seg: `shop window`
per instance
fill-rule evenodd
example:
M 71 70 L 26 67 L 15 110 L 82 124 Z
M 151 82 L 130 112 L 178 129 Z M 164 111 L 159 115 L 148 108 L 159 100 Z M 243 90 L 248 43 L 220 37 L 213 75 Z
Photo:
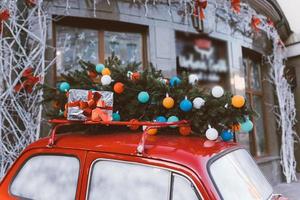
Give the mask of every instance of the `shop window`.
M 56 72 L 58 75 L 67 71 L 72 71 L 80 69 L 79 61 L 82 60 L 96 64 L 99 62 L 104 63 L 105 59 L 112 55 L 112 52 L 121 59 L 121 65 L 125 66 L 131 63 L 139 63 L 141 68 L 145 62 L 145 32 L 138 29 L 127 29 L 122 26 L 114 25 L 113 23 L 109 24 L 108 22 L 102 24 L 97 21 L 92 21 L 88 22 L 83 19 L 68 19 L 55 25 L 56 54 L 57 58 L 56 67 Z M 83 27 L 77 27 L 76 24 L 83 24 Z M 82 21 L 82 23 L 75 23 L 77 20 Z M 137 30 L 136 32 L 132 32 L 132 30 Z
M 245 74 L 246 96 L 249 104 L 256 112 L 258 115 L 257 117 L 253 117 L 254 128 L 250 136 L 251 151 L 254 156 L 263 156 L 267 154 L 266 138 L 265 134 L 266 134 L 264 115 L 263 87 L 262 82 L 262 65 L 261 63 L 262 59 L 261 55 L 253 52 L 249 50 L 243 49 L 243 62 Z
M 209 38 L 209 37 L 197 34 L 192 34 L 177 32 L 176 35 L 176 44 L 177 66 L 177 73 L 187 72 L 191 74 L 195 74 L 198 76 L 201 87 L 206 87 L 208 88 L 215 85 L 221 85 L 226 88 L 228 87 L 228 76 L 229 72 L 227 55 L 227 47 L 226 42 L 215 39 Z

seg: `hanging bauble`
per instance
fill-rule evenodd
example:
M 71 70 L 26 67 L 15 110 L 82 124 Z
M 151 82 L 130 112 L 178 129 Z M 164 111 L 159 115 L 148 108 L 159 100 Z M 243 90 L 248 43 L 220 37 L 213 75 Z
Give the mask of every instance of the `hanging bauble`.
M 70 88 L 70 84 L 66 82 L 62 82 L 61 84 L 60 82 L 59 89 L 61 92 L 67 92 Z
M 188 78 L 189 84 L 195 85 L 199 80 L 198 76 L 195 74 L 190 74 Z
M 170 81 L 170 86 L 173 87 L 177 86 L 181 83 L 181 79 L 176 76 L 175 76 L 171 78 Z
M 110 72 L 109 68 L 104 68 L 102 71 L 102 75 L 111 75 L 111 70 Z
M 226 142 L 227 141 L 229 141 L 233 139 L 233 133 L 229 130 L 224 130 L 223 132 L 222 130 L 220 137 L 221 135 L 222 140 Z
M 138 72 L 134 72 L 133 74 L 132 72 L 131 79 L 131 80 L 136 81 L 140 79 L 140 73 Z
M 156 135 L 158 131 L 158 129 L 154 128 L 149 128 L 151 129 L 147 130 L 147 134 L 152 135 Z
M 167 121 L 168 122 L 178 122 L 179 120 L 180 119 L 176 116 L 170 116 Z M 174 125 L 173 126 L 169 126 L 173 128 L 177 127 L 178 126 Z
M 214 128 L 211 128 L 207 129 L 205 134 L 207 138 L 207 139 L 212 140 L 216 140 L 218 137 L 218 131 Z
M 167 109 L 171 109 L 174 105 L 174 99 L 173 98 L 168 96 L 168 93 L 165 98 L 164 98 L 162 103 L 165 108 Z
M 140 125 L 138 125 L 134 124 L 140 122 L 136 119 L 132 119 L 131 118 L 130 123 L 132 123 L 132 125 L 129 125 L 130 130 L 136 131 L 135 130 L 139 129 Z
M 164 84 L 168 84 L 168 79 L 162 78 L 163 77 L 159 78 L 159 81 Z
M 167 122 L 167 119 L 163 116 L 159 116 L 157 117 L 156 117 L 155 121 L 157 122 L 164 123 L 162 122 Z
M 124 84 L 120 82 L 116 82 L 118 83 L 115 83 L 113 88 L 115 93 L 119 94 L 123 93 L 124 89 Z
M 213 86 L 211 93 L 212 91 L 212 96 L 216 98 L 219 98 L 223 96 L 224 92 L 223 88 L 220 86 L 215 86 L 214 88 Z
M 190 135 L 192 130 L 190 126 L 181 126 L 183 127 L 179 127 L 179 131 L 182 136 L 186 136 Z
M 111 77 L 108 75 L 103 75 L 101 79 L 101 80 L 102 85 L 106 86 L 104 85 L 109 85 L 112 81 Z
M 251 122 L 248 118 L 245 122 L 241 123 L 241 131 L 244 132 L 248 132 L 252 131 L 253 127 L 253 125 L 252 120 Z
M 96 78 L 97 77 L 97 73 L 93 71 L 88 71 L 88 76 L 92 79 Z
M 105 67 L 103 64 L 100 63 L 96 65 L 95 69 L 98 73 L 102 73 L 102 72 Z
M 180 109 L 185 112 L 187 112 L 191 110 L 193 106 L 192 102 L 191 101 L 187 99 L 187 97 L 185 97 L 185 99 L 180 102 Z
M 116 113 L 115 111 L 112 115 L 113 122 L 114 121 L 120 121 L 121 119 L 121 117 L 118 111 Z
M 139 93 L 138 96 L 138 101 L 141 103 L 147 103 L 148 102 L 150 97 L 148 93 L 148 92 L 143 91 Z
M 195 109 L 199 109 L 205 104 L 205 100 L 204 99 L 200 97 L 196 97 L 193 101 L 193 106 Z
M 232 106 L 236 108 L 242 108 L 245 104 L 245 98 L 243 96 L 239 95 L 236 95 L 232 97 L 231 102 Z
M 235 124 L 231 126 L 231 130 L 234 132 L 236 132 L 240 130 L 241 129 L 241 125 L 239 124 Z

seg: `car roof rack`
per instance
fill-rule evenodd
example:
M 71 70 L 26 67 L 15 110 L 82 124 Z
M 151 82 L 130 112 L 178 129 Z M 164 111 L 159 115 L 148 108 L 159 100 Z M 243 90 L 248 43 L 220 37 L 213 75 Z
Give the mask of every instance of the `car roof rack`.
M 146 126 L 146 127 L 143 131 L 140 141 L 137 147 L 137 155 L 141 156 L 144 154 L 145 148 L 145 144 L 148 134 L 148 130 L 153 129 L 163 128 L 164 127 L 175 126 L 179 127 L 184 126 L 190 126 L 188 121 L 187 120 L 183 120 L 175 122 L 160 122 L 138 121 L 87 121 L 79 121 L 63 119 L 51 119 L 53 120 L 49 120 L 49 123 L 56 125 L 52 128 L 50 137 L 48 143 L 47 147 L 52 147 L 55 145 L 56 133 L 58 129 L 59 128 L 63 126 L 74 125 L 74 124 L 89 125 L 96 125 L 117 126 Z

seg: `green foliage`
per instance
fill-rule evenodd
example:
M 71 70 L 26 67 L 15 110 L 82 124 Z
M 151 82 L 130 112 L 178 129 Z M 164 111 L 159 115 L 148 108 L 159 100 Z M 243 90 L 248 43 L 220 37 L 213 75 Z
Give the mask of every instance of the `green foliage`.
M 178 86 L 172 87 L 162 81 L 163 77 L 161 71 L 157 71 L 152 65 L 140 73 L 140 78 L 137 80 L 131 80 L 127 75 L 128 71 L 137 72 L 139 63 L 130 64 L 126 67 L 122 67 L 119 59 L 113 55 L 105 61 L 105 66 L 111 70 L 111 75 L 112 79 L 125 85 L 125 89 L 123 93 L 119 94 L 114 93 L 114 111 L 119 111 L 122 121 L 128 121 L 132 119 L 137 119 L 145 121 L 151 121 L 160 115 L 167 117 L 174 115 L 181 119 L 185 119 L 190 121 L 193 131 L 200 134 L 204 134 L 209 125 L 215 128 L 219 131 L 230 128 L 232 126 L 244 121 L 246 116 L 250 116 L 254 114 L 252 110 L 246 106 L 239 109 L 231 106 L 231 99 L 233 95 L 227 91 L 221 98 L 216 98 L 211 95 L 210 91 L 206 91 L 195 85 L 188 84 L 188 74 L 182 74 L 180 77 L 182 81 Z M 88 90 L 93 89 L 99 91 L 113 91 L 114 82 L 108 86 L 103 86 L 99 81 L 99 77 L 95 79 L 90 77 L 89 73 L 96 73 L 94 64 L 80 61 L 82 69 L 62 75 L 62 79 L 70 84 L 72 89 L 84 89 Z M 62 117 L 62 113 L 67 102 L 67 98 L 66 94 L 61 92 L 56 88 L 44 85 L 44 103 L 48 109 L 46 109 L 51 117 Z M 180 111 L 179 104 L 186 96 L 191 101 L 197 97 L 202 97 L 205 101 L 205 105 L 199 109 L 193 109 L 189 112 Z M 137 96 L 140 91 L 147 91 L 150 95 L 150 101 L 145 104 L 138 103 Z M 175 100 L 175 106 L 171 109 L 165 109 L 162 104 L 163 99 L 166 97 L 166 93 Z M 55 104 L 57 106 L 49 106 L 49 101 Z

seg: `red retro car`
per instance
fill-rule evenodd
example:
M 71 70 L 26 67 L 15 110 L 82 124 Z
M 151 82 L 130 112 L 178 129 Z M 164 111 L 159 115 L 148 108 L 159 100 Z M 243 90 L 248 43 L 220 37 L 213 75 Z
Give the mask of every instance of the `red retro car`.
M 90 131 L 95 133 L 84 134 L 80 132 L 59 134 L 54 141 L 47 138 L 42 139 L 32 144 L 21 154 L 2 181 L 0 187 L 0 200 L 16 199 L 29 200 L 147 200 L 214 200 L 218 199 L 231 200 L 258 200 L 280 199 L 279 195 L 274 195 L 272 187 L 265 178 L 252 158 L 246 150 L 232 142 L 210 141 L 198 136 L 183 137 L 172 134 L 160 134 L 153 136 L 149 135 L 145 139 L 143 133 L 135 133 L 126 130 L 112 131 L 107 128 Z

